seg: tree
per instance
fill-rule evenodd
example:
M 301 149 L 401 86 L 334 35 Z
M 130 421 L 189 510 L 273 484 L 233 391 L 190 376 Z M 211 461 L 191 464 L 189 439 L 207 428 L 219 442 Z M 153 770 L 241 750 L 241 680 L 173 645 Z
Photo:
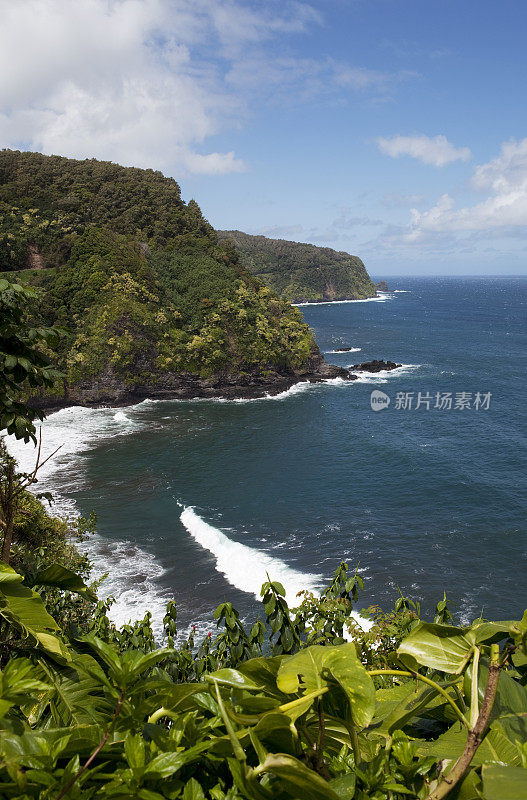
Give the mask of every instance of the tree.
M 16 469 L 16 461 L 8 452 L 4 442 L 0 439 L 0 528 L 3 532 L 3 540 L 1 554 L 1 559 L 5 564 L 9 564 L 10 560 L 15 521 L 19 502 L 25 491 L 38 482 L 37 473 L 56 453 L 60 447 L 55 450 L 45 459 L 41 461 L 41 436 L 39 436 L 37 455 L 35 466 L 30 473 L 19 473 Z M 39 499 L 43 497 L 51 501 L 51 495 L 46 493 L 36 495 Z
M 4 430 L 27 442 L 31 439 L 36 442 L 34 420 L 43 418 L 43 412 L 30 406 L 24 397 L 28 390 L 39 388 L 52 388 L 55 381 L 62 377 L 62 373 L 53 367 L 49 359 L 42 350 L 43 346 L 54 347 L 65 332 L 57 327 L 33 327 L 30 322 L 28 313 L 35 306 L 38 294 L 31 288 L 0 278 L 0 432 Z

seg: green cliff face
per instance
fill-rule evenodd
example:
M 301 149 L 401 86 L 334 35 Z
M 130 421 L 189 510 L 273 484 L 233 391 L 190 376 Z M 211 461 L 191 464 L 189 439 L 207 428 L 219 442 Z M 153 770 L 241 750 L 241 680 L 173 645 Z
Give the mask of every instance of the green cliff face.
M 281 297 L 290 302 L 325 301 L 348 299 L 361 299 L 375 296 L 376 289 L 367 272 L 361 259 L 350 254 L 312 245 L 250 235 L 237 231 L 218 231 L 220 239 L 233 242 L 244 268 L 255 275 Z
M 265 375 L 274 371 L 285 375 L 305 368 L 319 357 L 311 332 L 298 311 L 276 296 L 241 265 L 235 248 L 219 239 L 193 199 L 187 204 L 181 200 L 178 184 L 160 173 L 91 160 L 78 161 L 59 157 L 5 150 L 0 151 L 0 270 L 10 279 L 42 287 L 40 310 L 42 323 L 63 325 L 71 331 L 56 358 L 67 374 L 68 384 L 96 400 L 95 386 L 104 400 L 104 387 L 164 386 L 168 392 L 182 374 L 208 379 L 215 375 Z

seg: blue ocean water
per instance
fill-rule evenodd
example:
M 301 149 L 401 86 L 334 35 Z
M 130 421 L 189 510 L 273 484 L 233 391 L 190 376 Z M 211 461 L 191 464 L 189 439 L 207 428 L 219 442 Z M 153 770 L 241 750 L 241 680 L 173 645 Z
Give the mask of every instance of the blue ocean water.
M 366 583 L 360 606 L 391 606 L 399 587 L 430 612 L 446 589 L 457 621 L 467 622 L 482 612 L 494 618 L 515 618 L 527 606 L 526 555 L 526 398 L 527 280 L 519 278 L 400 278 L 388 278 L 395 291 L 372 301 L 304 306 L 302 310 L 328 360 L 344 366 L 374 358 L 392 359 L 405 366 L 380 376 L 362 375 L 359 381 L 297 386 L 278 398 L 242 402 L 202 401 L 145 402 L 126 409 L 66 409 L 50 416 L 43 428 L 45 450 L 62 441 L 65 446 L 43 477 L 64 504 L 69 502 L 85 515 L 94 509 L 99 517 L 98 535 L 87 544 L 99 572 L 110 571 L 103 590 L 118 597 L 114 612 L 118 622 L 140 614 L 149 607 L 160 621 L 164 601 L 175 598 L 183 627 L 194 621 L 207 628 L 215 605 L 228 597 L 246 615 L 255 607 L 255 596 L 266 572 L 285 581 L 291 603 L 301 587 L 318 588 L 343 559 L 360 568 Z M 388 394 L 391 404 L 382 411 L 372 411 L 369 397 L 374 389 Z M 436 393 L 453 393 L 453 408 L 434 409 Z M 471 408 L 454 409 L 456 393 L 468 392 Z M 413 393 L 411 409 L 398 408 L 397 394 Z M 473 408 L 477 393 L 491 395 L 489 407 Z M 431 407 L 415 408 L 418 392 L 432 397 Z M 330 352 L 345 346 L 357 348 L 353 353 Z

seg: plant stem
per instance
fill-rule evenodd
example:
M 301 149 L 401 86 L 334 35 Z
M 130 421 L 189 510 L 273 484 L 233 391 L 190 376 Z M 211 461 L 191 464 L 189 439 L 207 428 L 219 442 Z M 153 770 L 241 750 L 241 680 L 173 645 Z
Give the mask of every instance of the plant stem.
M 358 766 L 361 760 L 360 748 L 358 736 L 356 727 L 353 721 L 352 721 L 346 725 L 346 726 L 350 735 L 352 749 L 354 756 L 355 766 Z
M 467 722 L 462 712 L 445 690 L 438 684 L 426 676 L 414 672 L 397 670 L 382 669 L 378 670 L 367 671 L 370 676 L 381 675 L 407 676 L 423 682 L 429 685 L 438 691 L 450 705 L 463 725 L 468 728 Z
M 245 766 L 246 763 L 246 755 L 237 737 L 233 726 L 226 711 L 219 689 L 218 681 L 214 680 L 214 685 L 217 699 L 220 710 L 233 750 L 236 759 Z
M 479 714 L 479 667 L 480 649 L 476 647 L 474 653 L 472 669 L 471 697 L 470 720 L 470 729 L 473 729 L 477 721 Z
M 497 690 L 501 667 L 499 660 L 499 646 L 494 643 L 491 647 L 491 657 L 487 682 L 481 708 L 475 725 L 469 732 L 463 752 L 451 770 L 433 792 L 429 794 L 426 800 L 443 800 L 450 792 L 463 778 L 470 766 L 471 761 L 483 739 L 490 717 Z
M 322 701 L 318 699 L 318 738 L 316 748 L 316 770 L 324 777 L 329 780 L 329 775 L 323 761 L 323 752 L 325 733 L 325 719 L 323 710 Z
M 57 797 L 56 800 L 61 800 L 68 792 L 82 774 L 91 764 L 106 743 L 113 728 L 113 726 L 121 710 L 124 700 L 125 695 L 123 690 L 120 696 L 111 722 L 101 741 L 95 750 L 91 755 L 86 762 L 63 789 Z
M 294 700 L 287 703 L 279 706 L 276 710 L 283 712 L 285 712 L 298 706 L 303 704 L 307 700 L 311 698 L 315 698 L 321 696 L 329 691 L 328 687 L 324 687 L 314 691 Z

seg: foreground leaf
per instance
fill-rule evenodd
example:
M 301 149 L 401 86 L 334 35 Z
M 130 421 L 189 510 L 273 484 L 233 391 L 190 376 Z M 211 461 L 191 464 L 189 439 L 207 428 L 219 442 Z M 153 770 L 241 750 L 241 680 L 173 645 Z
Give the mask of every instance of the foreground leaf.
M 506 766 L 499 764 L 487 764 L 482 768 L 483 791 L 483 797 L 487 800 L 524 800 L 527 796 L 527 769 L 516 767 Z

